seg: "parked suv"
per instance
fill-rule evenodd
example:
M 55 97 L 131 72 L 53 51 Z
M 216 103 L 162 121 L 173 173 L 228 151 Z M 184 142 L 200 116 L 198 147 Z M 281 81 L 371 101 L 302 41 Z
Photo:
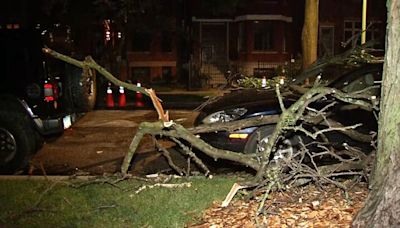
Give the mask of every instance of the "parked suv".
M 44 45 L 43 41 L 46 34 L 38 30 L 11 29 L 0 30 L 0 132 L 0 173 L 12 173 L 23 168 L 28 164 L 29 160 L 41 146 L 44 140 L 51 136 L 59 135 L 75 121 L 78 113 L 84 112 L 93 108 L 95 100 L 95 76 L 88 77 L 82 76 L 82 70 L 45 55 L 42 51 Z

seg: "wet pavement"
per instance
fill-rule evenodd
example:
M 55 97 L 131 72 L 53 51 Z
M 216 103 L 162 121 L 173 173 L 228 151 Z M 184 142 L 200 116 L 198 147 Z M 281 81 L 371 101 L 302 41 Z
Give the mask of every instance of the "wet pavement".
M 149 110 L 98 110 L 88 113 L 69 129 L 65 131 L 62 136 L 51 142 L 46 142 L 41 149 L 32 160 L 30 170 L 30 172 L 35 174 L 58 175 L 56 174 L 69 175 L 78 173 L 87 174 L 93 174 L 114 173 L 120 171 L 120 166 L 124 157 L 140 123 L 144 121 L 157 121 L 158 116 L 155 111 Z M 150 136 L 146 136 L 142 141 L 132 164 L 131 173 L 136 174 L 150 173 L 166 169 L 170 169 L 164 158 L 160 153 L 155 152 L 153 140 Z M 170 113 L 171 119 L 179 121 L 186 127 L 192 126 L 193 121 L 198 113 L 185 110 L 172 110 Z M 168 142 L 162 142 L 165 147 L 169 147 L 174 145 Z
M 177 90 L 172 90 L 168 91 L 162 91 L 156 92 L 157 95 L 161 100 L 164 108 L 169 109 L 179 109 L 192 110 L 199 106 L 211 96 L 215 96 L 223 93 L 225 91 L 219 90 L 201 90 L 197 91 Z M 105 91 L 98 91 L 97 102 L 96 109 L 125 109 L 129 110 L 146 109 L 152 109 L 153 105 L 150 98 L 141 94 L 139 94 L 133 91 L 125 90 L 125 95 L 126 105 L 122 107 L 118 106 L 120 95 L 118 91 L 114 89 L 112 94 L 114 106 L 110 107 L 107 104 L 107 96 Z

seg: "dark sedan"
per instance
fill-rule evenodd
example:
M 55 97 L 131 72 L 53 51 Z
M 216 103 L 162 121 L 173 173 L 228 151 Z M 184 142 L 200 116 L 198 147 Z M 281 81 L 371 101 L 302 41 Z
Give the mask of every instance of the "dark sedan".
M 273 89 L 240 89 L 226 94 L 212 102 L 204 106 L 196 120 L 194 125 L 220 123 L 249 118 L 257 116 L 274 115 L 280 114 L 281 112 L 277 97 Z M 341 70 L 342 74 L 337 74 L 338 70 L 341 66 L 331 66 L 325 69 L 320 75 L 323 85 L 339 89 L 345 92 L 352 92 L 359 91 L 374 85 L 380 84 L 381 80 L 382 64 L 369 64 L 351 69 Z M 256 127 L 251 127 L 231 132 L 223 131 L 212 133 L 199 134 L 201 138 L 213 146 L 221 149 L 225 149 L 237 152 L 254 153 L 258 148 L 260 142 L 267 142 L 269 135 L 274 131 L 275 124 Z M 377 129 L 377 124 L 372 112 L 356 109 L 356 110 L 336 112 L 334 117 L 343 124 L 349 124 L 362 123 L 364 132 Z M 293 103 L 297 100 L 298 96 L 286 96 L 284 102 L 287 106 Z M 370 90 L 371 96 L 379 97 L 379 89 Z M 301 83 L 296 80 L 291 83 Z

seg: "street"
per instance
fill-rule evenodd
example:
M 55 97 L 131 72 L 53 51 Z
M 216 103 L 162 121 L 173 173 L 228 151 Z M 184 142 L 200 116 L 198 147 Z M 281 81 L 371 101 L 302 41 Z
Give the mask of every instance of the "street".
M 129 145 L 134 136 L 140 122 L 147 121 L 157 121 L 157 113 L 152 110 L 98 110 L 88 113 L 69 129 L 65 131 L 63 135 L 53 141 L 45 143 L 42 148 L 32 160 L 30 168 L 30 173 L 39 174 L 50 174 L 55 175 L 60 174 L 67 175 L 79 173 L 84 174 L 94 174 L 113 173 L 119 171 L 124 156 L 128 150 Z M 131 170 L 133 174 L 140 174 L 158 171 L 169 168 L 161 154 L 155 152 L 153 143 L 150 136 L 146 136 L 142 141 L 133 162 Z M 192 125 L 193 121 L 197 114 L 196 112 L 181 110 L 172 110 L 170 113 L 171 118 L 187 127 Z M 164 142 L 164 146 L 170 146 L 170 144 Z

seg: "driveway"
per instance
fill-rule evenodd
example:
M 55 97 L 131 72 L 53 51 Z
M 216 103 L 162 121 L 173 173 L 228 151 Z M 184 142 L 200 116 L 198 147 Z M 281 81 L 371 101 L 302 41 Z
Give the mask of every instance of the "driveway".
M 82 118 L 70 129 L 66 130 L 62 136 L 51 142 L 46 142 L 41 149 L 32 160 L 31 173 L 44 174 L 72 174 L 76 173 L 89 174 L 94 174 L 113 173 L 119 171 L 121 163 L 136 132 L 138 125 L 144 121 L 157 121 L 158 116 L 155 111 L 147 110 L 137 110 L 133 111 L 119 110 L 99 110 L 88 113 Z M 137 174 L 149 173 L 169 168 L 161 154 L 156 152 L 151 137 L 147 136 L 142 140 L 132 165 L 132 173 Z M 171 119 L 179 121 L 185 126 L 191 126 L 197 113 L 191 111 L 175 110 L 170 111 Z M 169 147 L 170 143 L 164 141 L 164 146 Z

